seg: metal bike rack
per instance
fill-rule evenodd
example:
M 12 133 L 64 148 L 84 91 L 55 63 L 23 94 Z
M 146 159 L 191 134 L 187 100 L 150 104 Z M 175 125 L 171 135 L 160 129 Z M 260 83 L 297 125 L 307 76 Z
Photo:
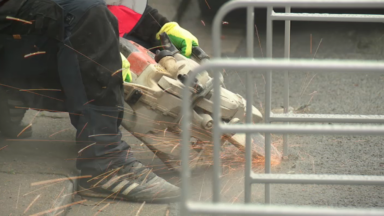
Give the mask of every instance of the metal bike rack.
M 384 215 L 384 210 L 360 209 L 347 210 L 343 209 L 333 209 L 263 205 L 249 205 L 251 196 L 251 185 L 255 183 L 265 183 L 265 201 L 268 205 L 271 201 L 270 192 L 270 184 L 329 184 L 352 185 L 377 185 L 384 186 L 384 177 L 379 176 L 337 175 L 317 175 L 311 174 L 305 175 L 271 174 L 271 133 L 280 133 L 285 135 L 284 150 L 285 155 L 288 150 L 288 146 L 286 134 L 324 134 L 367 135 L 384 135 L 384 126 L 317 125 L 313 126 L 304 125 L 270 124 L 272 122 L 319 122 L 342 123 L 384 123 L 384 115 L 327 115 L 323 114 L 311 115 L 287 114 L 271 114 L 272 71 L 284 73 L 285 83 L 284 107 L 286 112 L 289 104 L 288 70 L 305 71 L 310 70 L 318 72 L 329 70 L 346 73 L 356 72 L 377 73 L 384 73 L 384 63 L 365 61 L 290 60 L 286 59 L 272 60 L 272 28 L 274 20 L 285 20 L 285 58 L 289 58 L 290 48 L 290 20 L 299 21 L 326 21 L 349 22 L 384 22 L 384 15 L 323 14 L 290 13 L 291 7 L 298 8 L 371 8 L 384 7 L 384 0 L 293 0 L 289 1 L 279 0 L 236 0 L 228 3 L 222 7 L 216 15 L 213 27 L 213 40 L 214 60 L 201 66 L 193 71 L 187 81 L 186 86 L 190 85 L 197 74 L 208 69 L 243 69 L 266 70 L 266 81 L 265 124 L 252 124 L 252 102 L 253 92 L 249 90 L 252 86 L 251 72 L 247 72 L 246 93 L 247 106 L 246 125 L 220 125 L 220 72 L 215 70 L 214 81 L 214 122 L 213 135 L 214 151 L 213 198 L 212 203 L 196 203 L 189 200 L 189 184 L 191 172 L 189 167 L 190 115 L 190 108 L 189 91 L 187 87 L 183 89 L 182 149 L 182 182 L 181 215 L 185 216 L 191 213 L 201 213 L 215 215 L 253 215 L 257 214 L 266 215 Z M 246 134 L 245 195 L 245 205 L 239 204 L 227 205 L 220 202 L 220 175 L 221 171 L 220 148 L 220 139 L 222 134 L 231 132 Z M 220 44 L 221 24 L 224 16 L 232 10 L 247 7 L 247 59 L 220 60 L 221 54 Z M 255 7 L 267 7 L 267 59 L 253 59 L 254 25 L 254 11 Z M 256 174 L 252 172 L 251 155 L 251 134 L 259 132 L 265 133 L 265 174 Z M 286 13 L 275 13 L 272 7 L 286 7 Z

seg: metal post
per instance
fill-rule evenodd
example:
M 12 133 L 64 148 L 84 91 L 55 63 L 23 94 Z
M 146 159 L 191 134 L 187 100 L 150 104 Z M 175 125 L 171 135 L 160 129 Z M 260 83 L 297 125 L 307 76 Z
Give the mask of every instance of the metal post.
M 284 48 L 284 58 L 290 59 L 290 46 L 291 26 L 291 21 L 286 19 L 285 24 L 285 32 L 284 39 L 285 37 Z M 289 72 L 287 71 L 285 72 L 284 73 L 284 113 L 288 113 L 289 107 Z M 288 135 L 284 133 L 283 138 L 283 156 L 288 156 Z M 285 10 L 286 14 L 291 12 L 291 7 L 286 7 Z M 288 124 L 290 123 L 285 123 Z
M 265 92 L 266 96 L 265 107 L 265 123 L 268 124 L 270 123 L 271 109 L 271 105 L 272 83 L 272 71 L 266 71 L 266 81 Z M 266 57 L 272 59 L 273 34 L 273 21 L 271 17 L 273 12 L 273 8 L 268 6 L 267 11 L 267 22 L 266 45 L 267 52 L 266 53 Z M 265 133 L 265 173 L 271 173 L 271 133 Z M 265 203 L 268 204 L 271 202 L 270 191 L 270 184 L 265 184 Z
M 246 159 L 245 170 L 245 177 L 244 179 L 245 183 L 244 187 L 245 203 L 250 203 L 251 199 L 251 187 L 252 189 L 251 180 L 252 158 L 252 138 L 251 133 L 246 133 L 246 144 L 245 155 Z M 247 7 L 247 53 L 249 58 L 254 58 L 254 33 L 253 29 L 254 23 L 254 7 Z M 252 76 L 252 72 L 248 70 L 247 74 L 246 89 L 247 89 L 246 94 L 246 101 L 247 99 L 246 108 L 246 123 L 251 125 L 253 120 L 252 117 L 253 93 Z
M 220 71 L 214 71 L 214 81 L 213 79 L 214 85 L 213 104 L 215 112 L 213 114 L 214 127 L 213 130 L 213 144 L 214 154 L 213 163 L 214 161 L 213 168 L 213 197 L 212 201 L 217 204 L 220 200 L 220 187 L 221 165 L 221 160 L 220 156 L 221 146 L 221 136 L 222 134 L 220 126 L 221 120 L 221 114 L 220 110 L 221 100 L 220 94 L 221 96 L 220 75 Z

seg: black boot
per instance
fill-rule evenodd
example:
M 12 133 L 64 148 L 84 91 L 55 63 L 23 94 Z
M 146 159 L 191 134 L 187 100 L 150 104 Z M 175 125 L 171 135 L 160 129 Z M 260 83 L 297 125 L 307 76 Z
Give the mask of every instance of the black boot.
M 32 127 L 27 124 L 22 122 L 23 119 L 26 112 L 26 108 L 17 108 L 20 107 L 25 107 L 25 103 L 15 94 L 18 92 L 13 92 L 9 90 L 5 90 L 4 88 L 0 88 L 0 130 L 2 135 L 11 138 L 29 138 L 32 134 Z

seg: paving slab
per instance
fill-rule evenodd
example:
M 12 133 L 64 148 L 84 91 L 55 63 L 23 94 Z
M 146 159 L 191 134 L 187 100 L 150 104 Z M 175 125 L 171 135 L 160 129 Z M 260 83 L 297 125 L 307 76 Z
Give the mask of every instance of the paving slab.
M 0 153 L 0 171 L 7 172 L 12 172 L 26 174 L 34 174 L 38 173 L 47 174 L 74 175 L 78 174 L 75 168 L 76 148 L 73 137 L 75 132 L 69 121 L 68 114 L 65 118 L 61 115 L 65 119 L 59 118 L 57 113 L 55 119 L 46 114 L 33 111 L 28 111 L 24 120 L 26 122 L 30 122 L 33 120 L 32 124 L 33 136 L 27 139 L 8 139 L 0 138 L 0 146 L 6 146 Z
M 72 202 L 73 184 L 70 180 L 63 180 L 58 182 L 33 186 L 30 184 L 49 180 L 62 179 L 66 177 L 65 175 L 35 174 L 24 174 L 0 172 L 0 180 L 1 178 L 0 187 L 0 209 L 1 215 L 7 216 L 10 215 L 16 216 L 37 214 L 44 211 L 51 210 L 47 215 L 55 215 L 61 212 L 64 214 L 68 209 L 58 208 Z
M 91 215 L 106 216 L 114 215 L 135 216 L 165 216 L 168 209 L 168 205 L 162 204 L 135 203 L 118 200 L 111 200 L 95 199 L 83 198 L 88 200 L 86 202 L 76 206 L 72 208 L 70 212 L 66 215 L 71 216 L 87 216 Z M 74 202 L 82 200 L 78 196 Z

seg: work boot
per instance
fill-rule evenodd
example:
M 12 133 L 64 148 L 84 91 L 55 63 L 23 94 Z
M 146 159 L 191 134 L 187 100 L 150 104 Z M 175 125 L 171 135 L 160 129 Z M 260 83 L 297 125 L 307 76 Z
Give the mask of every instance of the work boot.
M 111 169 L 104 173 L 97 176 L 92 174 L 92 178 L 88 179 L 79 179 L 79 185 L 78 192 L 80 195 L 100 198 L 121 199 L 134 202 L 148 202 L 157 203 L 176 202 L 180 195 L 180 189 L 154 174 L 151 169 L 148 168 L 139 162 L 135 161 L 130 164 L 115 169 Z M 82 176 L 90 174 L 82 171 Z
M 29 138 L 32 134 L 32 127 L 27 124 L 23 123 L 22 121 L 26 112 L 25 108 L 16 108 L 19 107 L 24 107 L 25 105 L 23 101 L 16 97 L 12 97 L 9 92 L 0 87 L 0 130 L 3 136 L 11 138 Z

